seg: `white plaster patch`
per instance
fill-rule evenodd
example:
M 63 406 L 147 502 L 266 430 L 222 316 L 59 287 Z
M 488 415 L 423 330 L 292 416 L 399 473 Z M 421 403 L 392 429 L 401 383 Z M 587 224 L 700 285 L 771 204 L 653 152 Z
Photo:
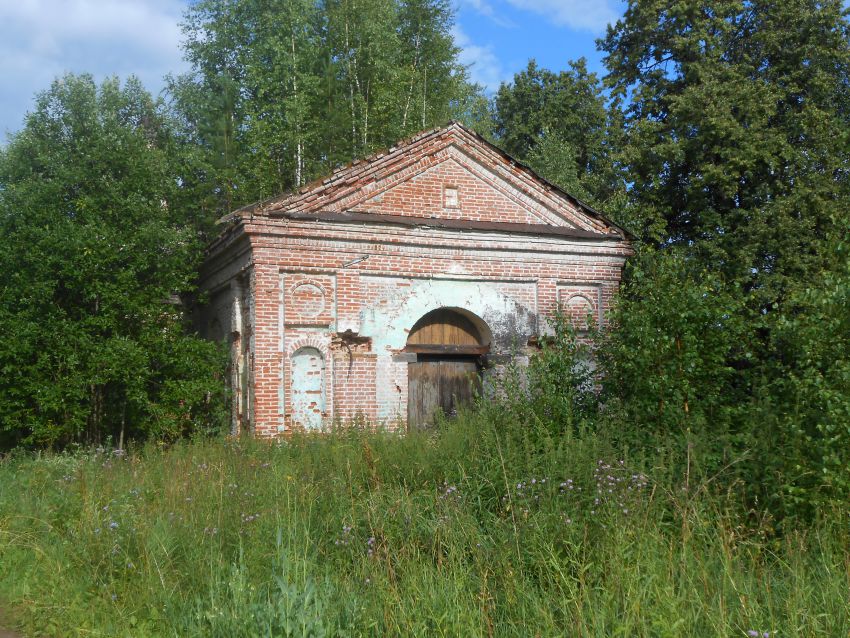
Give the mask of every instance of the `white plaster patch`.
M 374 284 L 383 279 L 386 285 L 380 287 L 386 293 L 370 300 L 371 304 L 362 311 L 360 335 L 372 337 L 374 351 L 378 353 L 389 353 L 405 347 L 410 329 L 426 313 L 441 308 L 458 308 L 474 314 L 486 324 L 499 346 L 505 346 L 511 337 L 525 338 L 536 333 L 536 318 L 535 313 L 499 291 L 495 282 L 443 279 L 409 280 L 409 286 L 398 286 L 398 279 L 370 277 Z

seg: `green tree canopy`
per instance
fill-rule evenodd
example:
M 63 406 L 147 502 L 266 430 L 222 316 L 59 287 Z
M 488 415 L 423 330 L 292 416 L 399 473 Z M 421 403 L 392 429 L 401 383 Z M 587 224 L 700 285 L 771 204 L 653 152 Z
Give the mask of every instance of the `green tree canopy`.
M 282 193 L 357 157 L 387 146 L 416 131 L 470 114 L 480 98 L 478 88 L 470 84 L 450 32 L 454 17 L 448 0 L 202 0 L 190 5 L 184 22 L 185 50 L 193 69 L 186 75 L 171 79 L 169 91 L 174 109 L 184 125 L 183 135 L 197 147 L 195 182 L 201 204 L 212 215 L 227 212 L 238 205 Z
M 137 80 L 108 80 L 98 87 L 90 76 L 65 75 L 38 97 L 23 129 L 0 155 L 0 272 L 5 273 L 0 295 L 0 322 L 7 336 L 0 343 L 0 432 L 11 443 L 61 444 L 76 441 L 91 442 L 143 432 L 166 436 L 190 426 L 190 420 L 212 414 L 211 394 L 219 393 L 222 381 L 214 377 L 219 361 L 216 347 L 186 335 L 178 294 L 190 290 L 199 253 L 196 233 L 179 220 L 180 195 L 170 129 L 158 106 Z
M 493 99 L 493 134 L 498 143 L 510 154 L 529 163 L 541 176 L 559 185 L 573 195 L 611 212 L 621 207 L 626 184 L 616 157 L 623 144 L 623 125 L 620 110 L 609 107 L 602 82 L 594 73 L 589 73 L 584 58 L 570 63 L 568 70 L 557 73 L 539 67 L 532 59 L 526 69 L 515 75 L 512 82 L 502 85 Z
M 609 399 L 625 407 L 624 419 L 648 426 L 670 440 L 701 440 L 713 448 L 716 469 L 751 455 L 763 459 L 740 470 L 753 498 L 779 506 L 785 504 L 847 498 L 850 483 L 838 479 L 846 467 L 850 433 L 839 421 L 850 409 L 846 392 L 848 352 L 838 332 L 847 325 L 850 308 L 840 305 L 846 294 L 846 231 L 850 222 L 850 23 L 840 0 L 738 0 L 702 1 L 634 0 L 602 41 L 613 98 L 625 114 L 627 140 L 622 157 L 628 170 L 630 226 L 641 235 L 642 249 L 631 265 L 608 345 L 606 386 Z
M 850 193 L 850 27 L 840 0 L 814 1 L 724 0 L 713 2 L 652 0 L 648 2 L 630 2 L 623 19 L 610 28 L 602 44 L 610 74 L 606 80 L 624 103 L 630 140 L 627 159 L 634 203 L 643 221 L 643 235 L 646 240 L 690 246 L 704 263 L 747 285 L 754 309 L 760 312 L 781 303 L 795 283 L 812 281 L 824 262 L 820 248 L 836 212 L 846 214 Z

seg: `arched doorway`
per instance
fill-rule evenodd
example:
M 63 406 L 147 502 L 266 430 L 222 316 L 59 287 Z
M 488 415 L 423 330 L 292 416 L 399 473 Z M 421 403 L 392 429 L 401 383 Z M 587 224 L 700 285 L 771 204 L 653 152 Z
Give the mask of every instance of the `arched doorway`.
M 424 428 L 432 425 L 435 414 L 438 410 L 451 415 L 459 406 L 470 402 L 481 384 L 481 357 L 489 351 L 490 338 L 489 330 L 484 322 L 470 313 L 459 309 L 442 308 L 426 314 L 414 325 L 409 334 L 405 351 L 416 355 L 416 361 L 408 364 L 408 426 L 414 428 Z

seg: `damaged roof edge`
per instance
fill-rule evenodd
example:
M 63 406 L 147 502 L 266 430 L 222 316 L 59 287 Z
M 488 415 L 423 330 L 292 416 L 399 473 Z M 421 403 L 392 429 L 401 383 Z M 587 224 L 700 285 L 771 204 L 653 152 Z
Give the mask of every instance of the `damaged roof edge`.
M 468 135 L 472 136 L 492 150 L 527 173 L 536 180 L 572 203 L 588 215 L 595 218 L 621 233 L 623 238 L 634 240 L 634 235 L 622 226 L 616 223 L 604 214 L 541 176 L 525 163 L 515 158 L 495 144 L 473 129 L 456 120 L 451 120 L 444 125 L 424 130 L 398 141 L 390 147 L 379 150 L 363 158 L 357 158 L 306 184 L 291 190 L 241 207 L 221 217 L 216 223 L 225 224 L 262 210 L 273 203 L 296 193 L 304 193 L 319 187 L 332 176 L 358 165 L 372 162 L 403 147 L 419 142 L 433 135 L 441 133 L 455 126 Z M 277 217 L 279 211 L 267 211 Z
M 453 121 L 449 124 L 456 124 L 464 131 L 476 137 L 506 159 L 524 170 L 537 180 L 577 206 L 583 211 L 605 223 L 622 234 L 624 238 L 634 240 L 635 236 L 629 231 L 615 222 L 606 215 L 540 175 L 526 163 L 515 158 L 495 144 L 486 139 L 483 135 L 457 121 Z
M 304 193 L 321 186 L 327 180 L 337 174 L 357 166 L 375 161 L 390 153 L 394 152 L 402 147 L 407 146 L 444 131 L 453 125 L 457 125 L 465 131 L 470 130 L 458 121 L 451 120 L 444 125 L 423 130 L 396 142 L 392 146 L 380 149 L 364 157 L 357 157 L 346 163 L 339 165 L 330 172 L 322 175 L 300 186 L 264 199 L 245 205 L 226 214 L 216 221 L 217 224 L 223 224 L 247 213 L 251 214 L 273 203 L 296 193 Z
M 625 233 L 607 234 L 580 229 L 542 224 L 529 224 L 509 222 L 495 222 L 471 220 L 417 217 L 363 212 L 330 212 L 272 211 L 268 213 L 269 218 L 286 219 L 296 221 L 314 221 L 336 223 L 360 223 L 396 225 L 409 227 L 430 228 L 450 230 L 466 230 L 563 237 L 568 238 L 601 241 L 624 241 Z

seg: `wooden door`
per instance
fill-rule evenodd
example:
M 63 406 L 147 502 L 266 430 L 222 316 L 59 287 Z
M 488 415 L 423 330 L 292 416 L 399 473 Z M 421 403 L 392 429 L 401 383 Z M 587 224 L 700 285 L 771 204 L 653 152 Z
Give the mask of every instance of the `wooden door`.
M 408 423 L 411 428 L 423 429 L 431 426 L 438 410 L 450 416 L 462 405 L 469 404 L 480 387 L 480 377 L 478 364 L 474 358 L 459 358 L 426 360 L 408 364 Z

